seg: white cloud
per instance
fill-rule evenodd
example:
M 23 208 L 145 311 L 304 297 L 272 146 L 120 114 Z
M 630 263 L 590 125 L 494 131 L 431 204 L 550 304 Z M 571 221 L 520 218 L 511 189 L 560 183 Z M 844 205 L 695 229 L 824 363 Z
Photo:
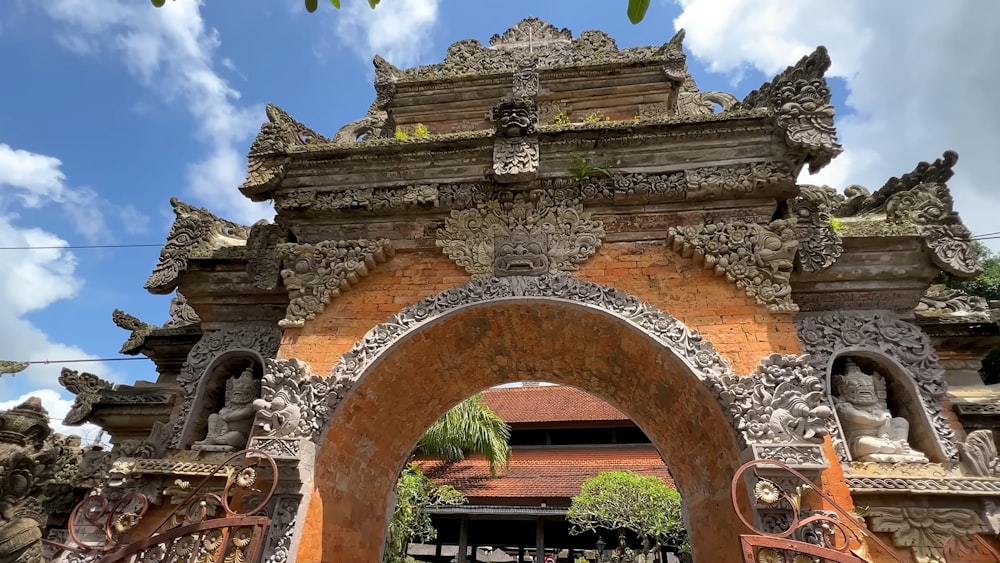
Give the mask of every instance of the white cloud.
M 814 2 L 800 3 L 771 0 L 677 0 L 683 9 L 674 26 L 687 29 L 687 48 L 714 71 L 738 73 L 748 65 L 772 76 L 819 45 L 827 45 L 834 63 L 829 74 L 844 78 L 850 92 L 846 103 L 854 113 L 838 119 L 838 133 L 846 151 L 818 175 L 801 179 L 807 183 L 827 183 L 841 189 L 852 183 L 878 189 L 887 178 L 909 172 L 917 162 L 937 159 L 945 149 L 954 149 L 962 156 L 950 185 L 959 211 L 974 234 L 997 231 L 995 215 L 1000 206 L 1000 193 L 995 187 L 993 163 L 1000 152 L 1000 108 L 991 101 L 1000 86 L 1000 75 L 995 70 L 1000 47 L 1000 4 L 960 0 L 944 3 L 926 0 Z
M 134 77 L 163 96 L 165 102 L 180 101 L 197 124 L 197 133 L 209 147 L 208 155 L 201 161 L 190 165 L 188 171 L 188 193 L 228 218 L 249 223 L 274 214 L 268 205 L 249 202 L 237 189 L 245 177 L 245 150 L 264 118 L 263 106 L 240 105 L 240 93 L 229 85 L 217 72 L 213 57 L 220 44 L 218 33 L 206 25 L 201 13 L 202 2 L 193 0 L 168 2 L 164 8 L 154 9 L 147 3 L 128 0 L 55 0 L 44 4 L 50 17 L 66 25 L 57 35 L 59 42 L 74 52 L 86 54 L 116 53 Z M 217 64 L 224 67 L 231 66 L 224 59 Z
M 78 347 L 52 341 L 46 334 L 24 317 L 28 314 L 45 309 L 57 301 L 74 298 L 83 286 L 76 273 L 77 259 L 73 253 L 64 248 L 68 243 L 54 234 L 39 228 L 18 226 L 17 215 L 0 213 L 0 247 L 56 247 L 48 249 L 2 251 L 4 269 L 0 281 L 0 359 L 19 361 L 36 361 L 90 359 L 95 358 Z M 71 208 L 96 201 L 96 197 L 89 191 L 68 189 L 59 159 L 18 149 L 0 143 L 0 206 L 7 208 L 17 206 L 40 207 L 57 202 L 80 219 L 104 223 L 96 206 L 82 215 Z M 66 393 L 58 389 L 57 379 L 61 368 L 60 364 L 35 364 L 20 374 L 0 376 L 0 397 L 11 397 L 26 388 L 38 389 L 55 397 L 68 397 Z M 89 366 L 106 378 L 117 378 L 106 367 L 98 362 Z
M 438 18 L 439 0 L 394 0 L 380 3 L 373 11 L 365 0 L 348 0 L 341 10 L 332 10 L 335 20 L 338 40 L 367 61 L 371 61 L 377 53 L 398 67 L 408 67 L 416 64 L 429 46 L 429 41 Z
M 89 424 L 78 426 L 66 426 L 61 423 L 72 405 L 73 401 L 65 399 L 52 389 L 38 389 L 23 394 L 15 399 L 0 402 L 0 411 L 10 409 L 23 404 L 29 397 L 36 397 L 41 400 L 43 406 L 48 412 L 50 419 L 50 425 L 55 432 L 66 435 L 78 435 L 83 438 L 82 445 L 88 445 L 100 441 L 101 435 L 101 429 L 95 425 Z

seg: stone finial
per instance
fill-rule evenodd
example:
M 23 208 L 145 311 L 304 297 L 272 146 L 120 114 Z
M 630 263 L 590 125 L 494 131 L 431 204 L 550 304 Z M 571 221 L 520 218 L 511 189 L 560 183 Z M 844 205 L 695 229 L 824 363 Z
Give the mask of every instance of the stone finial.
M 27 362 L 0 360 L 0 375 L 9 374 L 15 374 L 25 370 L 30 364 Z
M 115 325 L 122 329 L 130 331 L 130 336 L 121 346 L 119 353 L 128 353 L 141 347 L 146 337 L 158 328 L 154 325 L 146 323 L 136 317 L 125 312 L 119 309 L 115 309 L 112 313 L 112 319 Z
M 318 134 L 293 118 L 286 112 L 274 104 L 267 104 L 266 109 L 267 122 L 263 124 L 248 153 L 247 179 L 240 187 L 240 191 L 249 197 L 253 197 L 263 191 L 277 186 L 284 176 L 285 152 L 290 148 L 310 144 L 330 142 L 328 139 Z
M 99 401 L 102 392 L 111 390 L 115 387 L 110 382 L 106 381 L 91 373 L 75 371 L 67 368 L 63 368 L 58 380 L 61 385 L 76 396 L 73 404 L 64 419 L 64 424 L 71 425 L 78 425 L 85 422 L 92 409 L 93 405 Z
M 763 107 L 771 108 L 776 113 L 778 126 L 785 130 L 786 142 L 796 152 L 800 152 L 807 162 L 812 173 L 817 172 L 843 151 L 837 142 L 834 121 L 835 110 L 830 102 L 831 96 L 824 74 L 829 69 L 831 62 L 826 48 L 821 46 L 812 53 L 804 57 L 758 89 L 752 92 L 741 102 L 740 107 L 744 109 Z
M 41 448 L 45 441 L 52 433 L 49 421 L 48 411 L 42 406 L 41 400 L 37 397 L 29 397 L 26 401 L 10 410 L 0 412 L 0 444 L 6 444 L 37 449 Z
M 164 328 L 172 328 L 200 323 L 200 319 L 196 312 L 188 303 L 186 298 L 181 292 L 177 291 L 171 301 L 169 308 L 169 320 L 164 324 Z
M 218 218 L 204 208 L 197 208 L 182 202 L 175 198 L 170 199 L 176 217 L 169 233 L 166 243 L 161 251 L 158 263 L 145 284 L 147 290 L 155 294 L 165 294 L 173 291 L 177 285 L 181 274 L 186 270 L 189 258 L 204 255 L 221 248 L 235 246 L 245 246 L 249 233 L 248 227 Z
M 684 227 L 671 227 L 668 231 L 667 243 L 685 258 L 693 257 L 696 262 L 734 282 L 759 303 L 774 312 L 796 312 L 798 308 L 791 298 L 790 278 L 798 242 L 794 228 L 794 220 L 776 220 L 767 226 L 739 221 Z
M 568 28 L 558 29 L 553 25 L 538 18 L 528 17 L 518 22 L 502 34 L 494 34 L 489 41 L 491 47 L 497 48 L 543 44 L 548 42 L 559 41 L 565 42 L 572 41 L 572 33 Z

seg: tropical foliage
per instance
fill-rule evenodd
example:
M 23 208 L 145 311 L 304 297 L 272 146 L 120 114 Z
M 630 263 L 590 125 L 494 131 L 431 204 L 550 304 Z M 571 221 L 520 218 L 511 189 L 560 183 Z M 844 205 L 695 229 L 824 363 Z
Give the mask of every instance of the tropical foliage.
M 983 268 L 983 273 L 974 279 L 966 281 L 955 280 L 943 273 L 935 282 L 944 283 L 949 287 L 961 290 L 971 295 L 983 297 L 989 301 L 1000 300 L 1000 256 L 981 243 L 976 243 L 976 249 L 979 260 Z M 994 350 L 987 355 L 983 362 L 980 374 L 986 384 L 1000 383 L 1000 350 Z
M 628 0 L 627 14 L 630 20 L 633 24 L 637 24 L 642 21 L 649 7 L 650 0 Z M 319 0 L 304 0 L 306 10 L 311 13 L 317 11 L 319 4 Z M 165 5 L 165 0 L 151 0 L 154 7 L 161 7 Z M 330 0 L 330 4 L 335 8 L 339 9 L 341 6 L 341 0 Z M 369 5 L 373 9 L 379 4 L 381 0 L 368 0 Z
M 633 532 L 641 539 L 643 553 L 654 553 L 663 545 L 686 553 L 690 550 L 682 515 L 681 500 L 679 493 L 669 487 L 658 477 L 642 476 L 630 471 L 610 471 L 601 473 L 584 481 L 579 494 L 573 498 L 566 517 L 572 525 L 571 533 L 575 534 L 602 529 L 614 532 L 623 537 L 626 530 Z
M 510 428 L 497 414 L 490 409 L 481 396 L 477 394 L 456 405 L 431 425 L 420 439 L 415 453 L 436 457 L 445 461 L 459 461 L 470 453 L 481 453 L 490 464 L 491 472 L 508 466 L 510 455 Z M 451 486 L 437 486 L 419 470 L 416 464 L 410 463 L 403 471 L 396 485 L 397 502 L 388 527 L 384 559 L 384 563 L 407 563 L 406 548 L 410 543 L 431 541 L 436 538 L 437 533 L 426 510 L 430 507 L 463 504 L 467 499 Z

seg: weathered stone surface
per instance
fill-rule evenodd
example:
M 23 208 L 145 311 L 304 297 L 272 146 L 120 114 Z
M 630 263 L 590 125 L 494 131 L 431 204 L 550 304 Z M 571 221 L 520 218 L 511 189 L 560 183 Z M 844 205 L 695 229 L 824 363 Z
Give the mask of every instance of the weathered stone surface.
M 928 319 L 932 318 L 944 322 L 992 322 L 995 316 L 986 299 L 981 297 L 967 294 L 963 290 L 949 288 L 943 284 L 931 285 L 915 309 L 916 314 L 920 317 Z
M 188 205 L 175 198 L 170 199 L 176 216 L 165 244 L 160 254 L 159 261 L 146 283 L 145 288 L 154 294 L 165 294 L 174 290 L 177 286 L 180 276 L 186 269 L 190 258 L 197 256 L 205 257 L 213 251 L 230 246 L 244 246 L 249 235 L 249 229 L 244 226 L 220 219 L 206 210 Z
M 250 231 L 247 243 L 247 272 L 256 287 L 267 290 L 276 288 L 280 281 L 281 263 L 276 251 L 277 245 L 288 242 L 288 231 L 284 227 L 262 220 L 255 224 Z
M 825 47 L 818 47 L 814 52 L 806 56 L 757 90 L 751 92 L 739 105 L 745 109 L 764 107 L 772 108 L 776 113 L 779 126 L 784 129 L 786 141 L 791 149 L 802 156 L 809 165 L 810 171 L 814 173 L 821 169 L 843 150 L 837 142 L 834 121 L 835 110 L 830 102 L 830 90 L 823 76 L 832 63 Z
M 102 392 L 113 390 L 113 385 L 91 373 L 75 371 L 67 368 L 63 368 L 58 380 L 61 385 L 76 396 L 73 404 L 64 419 L 64 424 L 71 425 L 79 425 L 86 421 L 94 403 L 100 399 Z
M 794 229 L 794 221 L 777 220 L 766 226 L 737 222 L 671 228 L 668 233 L 668 243 L 684 257 L 692 257 L 707 269 L 712 269 L 735 283 L 772 312 L 793 312 L 799 309 L 792 300 L 789 282 L 798 241 Z
M 866 517 L 869 526 L 873 531 L 890 533 L 895 546 L 910 549 L 917 563 L 941 563 L 945 562 L 944 551 L 945 542 L 953 538 L 961 544 L 970 544 L 972 535 L 989 531 L 975 511 L 964 509 L 905 507 L 880 507 L 869 507 Z
M 495 198 L 469 209 L 453 211 L 437 234 L 437 243 L 449 257 L 473 276 L 522 275 L 574 270 L 597 250 L 605 233 L 601 222 L 593 220 L 576 198 L 567 197 L 559 191 L 537 190 L 526 194 L 507 194 L 503 200 Z
M 254 402 L 258 412 L 256 422 L 264 431 L 264 436 L 289 439 L 304 438 L 317 442 L 324 427 L 324 423 L 351 385 L 350 381 L 312 374 L 307 364 L 295 359 L 281 360 L 266 359 L 262 386 L 262 397 Z
M 330 299 L 345 291 L 368 275 L 369 271 L 392 256 L 392 247 L 388 240 L 348 240 L 344 241 L 327 241 L 316 244 L 284 243 L 277 245 L 276 252 L 282 261 L 281 276 L 290 298 L 286 317 L 278 323 L 282 327 L 300 326 L 320 312 Z
M 796 256 L 798 267 L 807 272 L 814 272 L 827 268 L 835 262 L 843 252 L 842 239 L 833 225 L 831 211 L 834 202 L 842 198 L 833 188 L 805 185 L 800 187 L 800 194 L 790 203 L 791 211 L 796 219 L 795 229 L 799 244 Z

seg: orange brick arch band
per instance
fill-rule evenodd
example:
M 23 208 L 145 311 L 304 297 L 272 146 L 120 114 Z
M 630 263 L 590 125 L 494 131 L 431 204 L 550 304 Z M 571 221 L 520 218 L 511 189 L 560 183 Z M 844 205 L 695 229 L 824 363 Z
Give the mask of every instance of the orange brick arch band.
M 630 416 L 648 435 L 670 468 L 687 507 L 687 523 L 698 562 L 739 560 L 738 534 L 745 532 L 730 504 L 729 481 L 739 464 L 739 446 L 728 419 L 701 379 L 732 372 L 727 363 L 706 343 L 673 318 L 615 290 L 562 275 L 536 282 L 513 279 L 469 283 L 418 303 L 374 330 L 334 367 L 334 376 L 355 378 L 357 382 L 333 414 L 316 459 L 315 487 L 298 553 L 299 561 L 379 561 L 396 478 L 424 429 L 454 404 L 474 393 L 494 385 L 528 379 L 572 385 L 604 399 Z M 541 283 L 542 289 L 527 287 L 527 296 L 520 283 Z M 539 296 L 547 291 L 564 298 Z

